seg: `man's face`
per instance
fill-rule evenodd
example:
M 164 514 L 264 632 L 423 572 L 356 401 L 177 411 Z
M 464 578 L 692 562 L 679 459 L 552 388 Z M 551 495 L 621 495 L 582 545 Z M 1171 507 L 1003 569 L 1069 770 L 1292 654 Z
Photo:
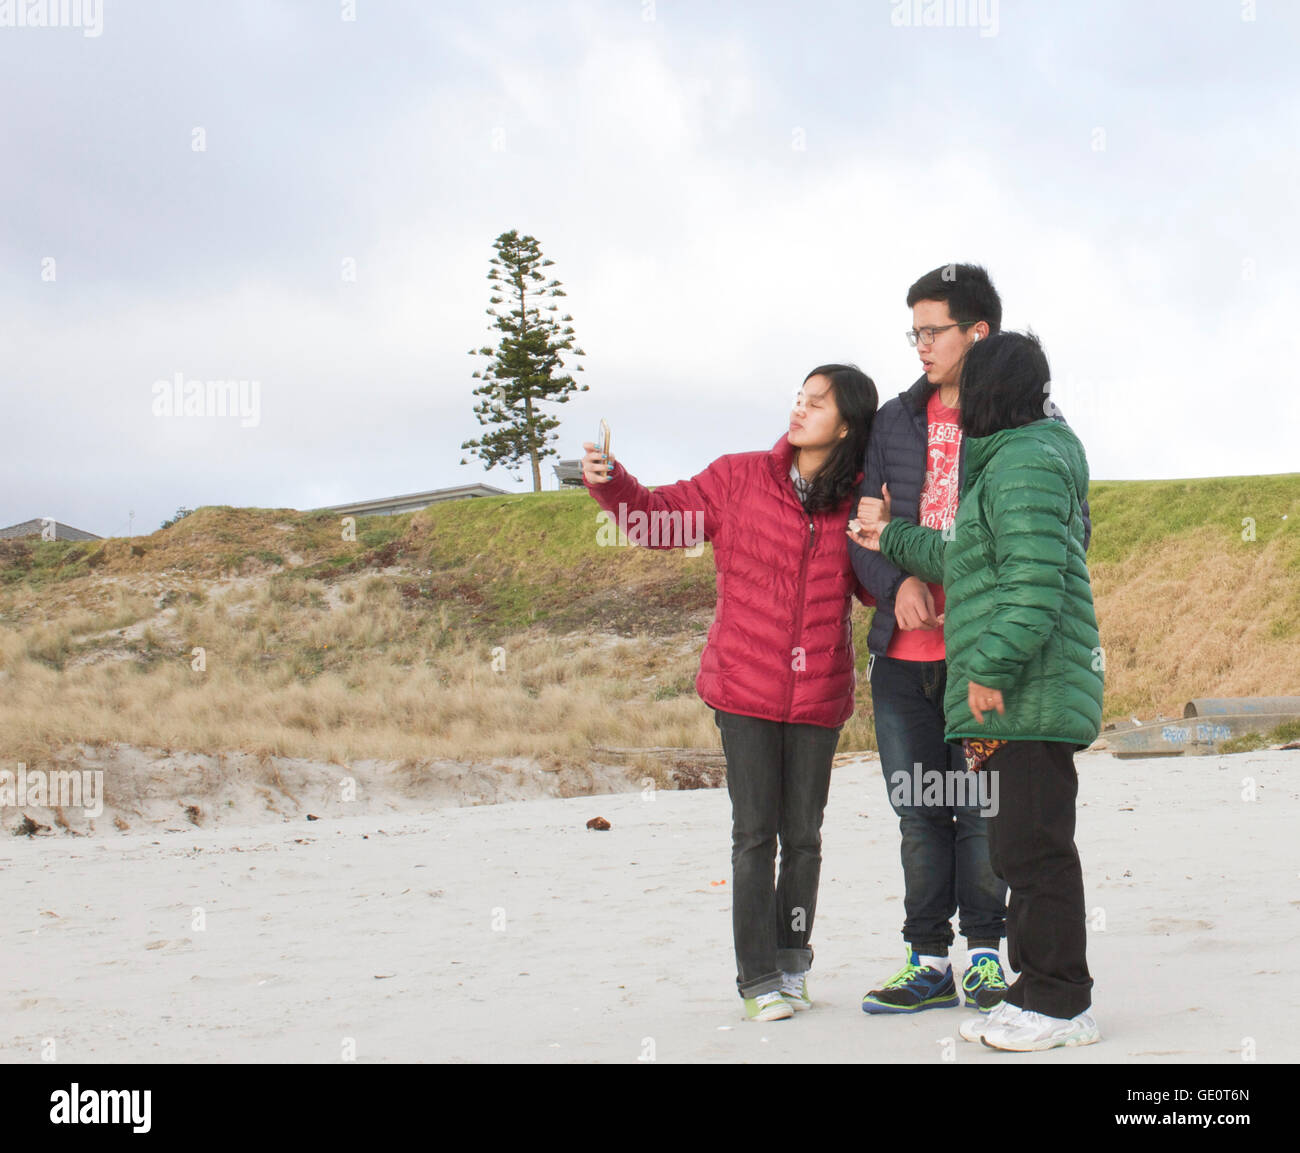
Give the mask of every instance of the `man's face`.
M 962 361 L 966 351 L 977 333 L 982 337 L 987 335 L 988 325 L 982 321 L 963 330 L 957 327 L 949 327 L 935 334 L 933 343 L 927 345 L 923 339 L 918 339 L 917 352 L 929 384 L 937 386 L 955 386 L 959 380 Z M 920 300 L 913 307 L 913 328 L 919 332 L 928 327 L 939 328 L 954 324 L 946 301 Z

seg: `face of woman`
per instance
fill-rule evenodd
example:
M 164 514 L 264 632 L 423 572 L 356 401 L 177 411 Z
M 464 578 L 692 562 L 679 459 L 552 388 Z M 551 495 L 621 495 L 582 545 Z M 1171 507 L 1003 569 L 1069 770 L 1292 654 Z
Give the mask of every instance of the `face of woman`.
M 837 442 L 846 426 L 837 408 L 829 379 L 821 375 L 811 377 L 802 385 L 796 395 L 791 415 L 788 436 L 790 444 L 796 447 L 810 449 L 829 448 Z

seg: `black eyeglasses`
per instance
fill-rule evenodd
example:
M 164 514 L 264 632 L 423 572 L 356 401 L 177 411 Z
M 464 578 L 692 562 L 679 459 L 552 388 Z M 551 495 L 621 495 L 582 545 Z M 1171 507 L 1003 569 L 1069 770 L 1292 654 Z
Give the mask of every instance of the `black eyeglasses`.
M 954 322 L 954 323 L 942 326 L 925 326 L 918 330 L 914 329 L 908 331 L 906 334 L 910 347 L 917 347 L 918 343 L 924 346 L 932 345 L 937 334 L 948 330 L 953 327 L 968 327 L 977 322 Z

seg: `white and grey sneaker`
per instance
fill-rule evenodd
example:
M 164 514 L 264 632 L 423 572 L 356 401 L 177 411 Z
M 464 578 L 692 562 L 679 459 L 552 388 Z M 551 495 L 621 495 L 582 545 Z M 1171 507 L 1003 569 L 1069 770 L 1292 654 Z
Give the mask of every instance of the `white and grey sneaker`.
M 964 1021 L 959 1028 L 959 1033 L 964 1040 L 977 1043 L 990 1025 L 1022 1011 L 1017 1007 L 1001 1001 L 991 1010 L 987 1013 L 980 1012 Z
M 811 1008 L 813 1004 L 807 990 L 806 972 L 795 974 L 783 972 L 780 993 L 793 1010 L 799 1011 Z
M 1008 1051 L 1039 1051 L 1059 1047 L 1092 1044 L 1102 1039 L 1096 1022 L 1087 1011 L 1069 1019 L 1055 1018 L 1031 1011 L 1021 1010 L 1012 1014 L 1005 1014 L 995 1021 L 990 1018 L 979 1039 L 988 1047 Z

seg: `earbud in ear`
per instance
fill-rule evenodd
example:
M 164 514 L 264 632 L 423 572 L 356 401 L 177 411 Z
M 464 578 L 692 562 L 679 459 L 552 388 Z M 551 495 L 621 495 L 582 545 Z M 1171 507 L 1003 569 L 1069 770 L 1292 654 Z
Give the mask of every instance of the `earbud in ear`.
M 973 339 L 972 343 L 977 342 L 982 338 L 978 332 L 973 335 Z

